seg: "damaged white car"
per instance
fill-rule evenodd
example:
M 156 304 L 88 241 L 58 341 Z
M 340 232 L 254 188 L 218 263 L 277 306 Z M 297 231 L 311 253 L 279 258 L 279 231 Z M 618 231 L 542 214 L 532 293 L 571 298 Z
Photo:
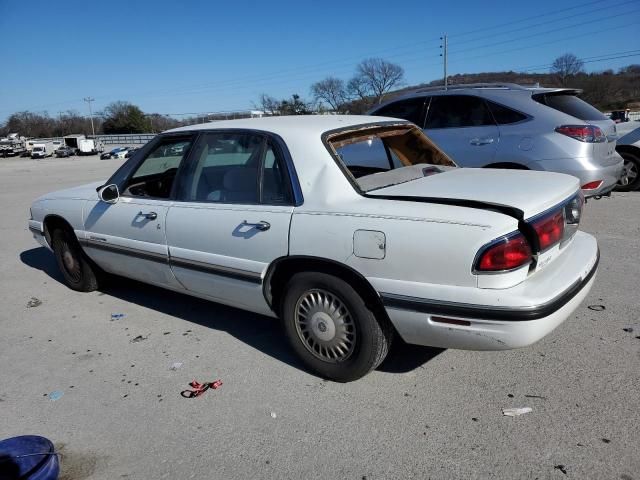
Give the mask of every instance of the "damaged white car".
M 395 335 L 412 344 L 475 350 L 500 350 L 526 346 L 538 341 L 571 315 L 593 285 L 599 254 L 595 238 L 578 230 L 583 203 L 577 178 L 562 174 L 515 170 L 459 169 L 413 124 L 389 118 L 350 116 L 309 116 L 235 120 L 181 128 L 160 134 L 105 181 L 44 195 L 33 203 L 29 227 L 40 244 L 52 249 L 68 286 L 78 291 L 94 291 L 105 273 L 120 275 L 257 313 L 281 318 L 289 341 L 304 363 L 318 374 L 341 382 L 361 378 L 383 361 Z

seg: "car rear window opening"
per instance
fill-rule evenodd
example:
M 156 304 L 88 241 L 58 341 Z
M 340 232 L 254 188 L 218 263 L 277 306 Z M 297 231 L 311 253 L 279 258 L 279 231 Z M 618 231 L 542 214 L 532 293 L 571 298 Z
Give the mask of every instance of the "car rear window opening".
M 328 148 L 342 165 L 343 169 L 358 185 L 361 190 L 367 191 L 396 183 L 401 180 L 405 181 L 439 172 L 428 169 L 433 166 L 456 167 L 455 163 L 432 143 L 417 126 L 407 124 L 387 126 L 374 126 L 342 131 L 328 135 L 326 139 Z M 406 172 L 389 176 L 393 171 L 405 168 L 410 167 Z
M 608 119 L 601 112 L 586 102 L 582 100 L 573 94 L 561 93 L 545 93 L 541 94 L 536 94 L 532 97 L 535 101 L 559 111 L 585 121 L 604 120 Z

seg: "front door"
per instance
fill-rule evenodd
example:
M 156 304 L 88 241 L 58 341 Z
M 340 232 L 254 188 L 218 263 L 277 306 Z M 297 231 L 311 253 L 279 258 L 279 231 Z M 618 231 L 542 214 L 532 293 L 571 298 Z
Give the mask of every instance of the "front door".
M 291 179 L 292 166 L 284 161 L 284 146 L 265 134 L 240 131 L 222 131 L 202 134 L 192 156 L 188 170 L 181 178 L 177 201 L 169 210 L 167 217 L 167 239 L 172 270 L 179 281 L 189 290 L 227 304 L 266 314 L 271 313 L 262 293 L 262 284 L 265 272 L 272 261 L 288 254 L 288 233 L 295 201 Z
M 492 163 L 496 154 L 499 140 L 499 130 L 483 99 L 468 95 L 444 95 L 432 97 L 428 110 L 424 132 L 446 153 L 461 167 L 483 167 Z
M 116 203 L 112 204 L 98 200 L 88 201 L 85 207 L 85 236 L 82 242 L 88 255 L 106 271 L 153 284 L 175 288 L 181 288 L 169 266 L 165 231 L 166 217 L 170 207 L 174 180 L 179 167 L 189 149 L 192 137 L 181 137 L 164 139 L 151 149 L 129 176 L 119 186 L 121 194 Z

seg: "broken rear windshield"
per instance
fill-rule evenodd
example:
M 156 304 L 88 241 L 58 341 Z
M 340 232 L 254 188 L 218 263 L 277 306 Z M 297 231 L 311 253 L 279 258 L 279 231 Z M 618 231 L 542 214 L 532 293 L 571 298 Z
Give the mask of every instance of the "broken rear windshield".
M 328 136 L 327 140 L 329 147 L 361 190 L 366 192 L 436 174 L 457 165 L 416 127 L 407 124 L 384 126 L 369 126 L 345 130 Z

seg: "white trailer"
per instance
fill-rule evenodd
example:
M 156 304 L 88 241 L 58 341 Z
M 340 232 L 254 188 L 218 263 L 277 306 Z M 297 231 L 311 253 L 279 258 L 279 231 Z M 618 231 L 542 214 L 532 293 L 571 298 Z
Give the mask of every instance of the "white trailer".
M 101 153 L 104 149 L 102 142 L 96 139 L 89 139 L 85 138 L 78 141 L 78 149 L 79 155 L 89 155 L 94 154 Z
M 80 134 L 74 134 L 63 137 L 64 144 L 69 147 L 75 150 L 77 155 L 89 155 L 98 153 L 103 151 L 104 149 L 103 143 L 97 139 L 88 138 L 84 135 Z

